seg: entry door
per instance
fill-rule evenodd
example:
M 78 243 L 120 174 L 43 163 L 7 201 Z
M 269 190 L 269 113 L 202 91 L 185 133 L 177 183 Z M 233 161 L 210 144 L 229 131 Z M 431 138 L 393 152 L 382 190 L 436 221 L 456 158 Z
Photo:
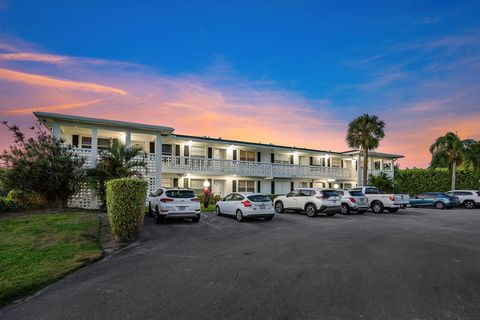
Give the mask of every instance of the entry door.
M 225 193 L 224 191 L 225 189 L 225 180 L 213 180 L 212 191 L 214 195 L 220 195 L 220 197 L 224 197 Z

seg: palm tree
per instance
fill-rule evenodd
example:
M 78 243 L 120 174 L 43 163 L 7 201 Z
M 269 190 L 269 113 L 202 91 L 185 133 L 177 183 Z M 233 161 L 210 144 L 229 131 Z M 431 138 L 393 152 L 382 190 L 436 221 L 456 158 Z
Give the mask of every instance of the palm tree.
M 367 183 L 368 171 L 368 163 L 369 151 L 378 148 L 381 139 L 383 139 L 385 135 L 384 130 L 386 124 L 375 115 L 363 114 L 349 123 L 346 141 L 351 148 L 359 148 L 363 154 L 364 158 L 363 173 L 363 183 Z
M 394 186 L 393 187 L 393 183 L 392 179 L 385 173 L 383 172 L 378 175 L 369 175 L 368 184 L 370 186 L 374 186 L 378 188 L 381 192 L 389 193 L 393 192 Z
M 434 169 L 435 168 L 448 167 L 451 171 L 452 176 L 451 181 L 451 189 L 455 191 L 456 179 L 456 172 L 457 166 L 461 164 L 465 159 L 466 153 L 465 142 L 460 139 L 457 134 L 452 132 L 447 132 L 444 136 L 438 137 L 435 141 L 430 147 L 430 151 L 432 155 L 432 159 L 430 164 L 430 168 Z
M 97 164 L 96 168 L 88 170 L 87 175 L 90 185 L 96 189 L 97 195 L 101 201 L 101 208 L 105 208 L 106 192 L 105 183 L 110 180 L 119 178 L 132 177 L 136 177 L 141 178 L 146 173 L 147 169 L 146 155 L 140 148 L 132 147 L 128 147 L 115 139 L 109 148 L 101 151 L 98 164 Z
M 468 166 L 472 169 L 477 176 L 480 176 L 480 141 L 477 141 L 470 139 L 463 141 L 465 149 L 465 161 Z

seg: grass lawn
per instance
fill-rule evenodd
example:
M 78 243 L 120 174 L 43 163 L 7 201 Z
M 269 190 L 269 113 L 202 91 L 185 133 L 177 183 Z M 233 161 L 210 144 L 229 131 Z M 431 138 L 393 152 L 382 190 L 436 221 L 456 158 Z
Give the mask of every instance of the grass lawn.
M 16 299 L 34 292 L 75 270 L 99 258 L 103 254 L 98 239 L 98 232 L 99 222 L 96 214 L 87 212 L 72 212 L 68 213 L 57 213 L 41 214 L 8 218 L 0 218 L 0 307 Z

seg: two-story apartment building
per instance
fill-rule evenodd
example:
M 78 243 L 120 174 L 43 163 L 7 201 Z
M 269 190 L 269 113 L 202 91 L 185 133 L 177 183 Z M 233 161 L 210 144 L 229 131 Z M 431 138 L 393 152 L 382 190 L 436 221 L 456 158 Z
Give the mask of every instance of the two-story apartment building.
M 52 131 L 53 136 L 63 139 L 66 144 L 72 145 L 78 155 L 85 158 L 85 166 L 95 167 L 103 149 L 108 148 L 113 141 L 117 140 L 127 145 L 141 148 L 146 154 L 148 166 L 145 177 L 149 183 L 149 192 L 153 192 L 161 186 L 172 187 L 187 187 L 199 192 L 208 187 L 213 193 L 223 196 L 231 192 L 240 191 L 262 192 L 268 194 L 284 194 L 297 187 L 314 187 L 349 188 L 362 184 L 362 158 L 359 151 L 335 152 L 329 151 L 215 138 L 207 136 L 194 136 L 175 134 L 173 128 L 169 127 L 41 112 L 34 112 L 39 121 Z M 402 155 L 370 152 L 369 172 L 373 174 L 384 172 L 393 177 L 395 160 L 404 157 Z M 93 208 L 98 205 L 94 190 L 85 188 L 70 200 L 71 207 Z

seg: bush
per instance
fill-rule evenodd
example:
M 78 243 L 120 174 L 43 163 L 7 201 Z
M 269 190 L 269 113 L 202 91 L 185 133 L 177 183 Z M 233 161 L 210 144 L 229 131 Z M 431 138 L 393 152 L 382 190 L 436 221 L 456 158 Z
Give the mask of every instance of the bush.
M 0 213 L 7 212 L 11 212 L 20 211 L 26 209 L 21 203 L 16 202 L 13 200 L 7 197 L 0 197 Z
M 437 169 L 433 170 L 427 169 L 404 169 L 396 171 L 394 182 L 396 192 L 405 193 L 412 195 L 416 195 L 423 192 L 445 192 L 451 190 L 451 172 L 446 169 Z M 469 170 L 457 170 L 457 178 L 456 189 L 470 189 L 479 190 L 480 186 L 479 177 Z
M 143 221 L 147 190 L 147 181 L 133 178 L 122 178 L 108 181 L 106 184 L 106 202 L 108 215 L 112 231 L 116 238 L 121 241 L 132 240 L 137 234 L 139 226 Z
M 48 207 L 48 205 L 44 198 L 39 194 L 34 191 L 26 191 L 15 189 L 13 189 L 8 192 L 7 198 L 12 200 L 20 208 L 27 209 L 43 209 Z

